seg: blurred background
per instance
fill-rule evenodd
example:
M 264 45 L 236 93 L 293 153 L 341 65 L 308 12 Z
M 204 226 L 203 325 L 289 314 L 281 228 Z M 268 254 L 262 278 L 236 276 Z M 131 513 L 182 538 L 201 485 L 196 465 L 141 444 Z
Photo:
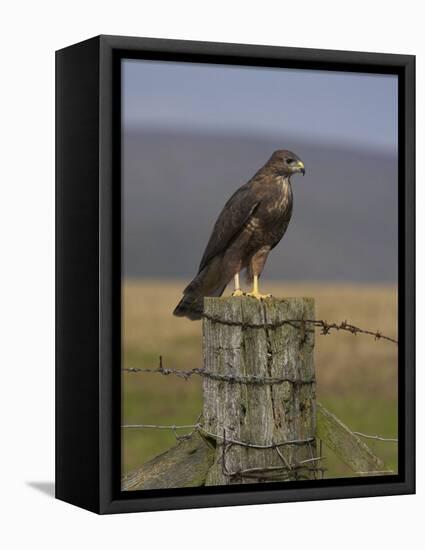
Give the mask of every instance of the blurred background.
M 123 174 L 123 367 L 156 368 L 161 354 L 166 367 L 188 369 L 201 366 L 201 323 L 171 316 L 185 285 L 193 278 L 214 223 L 225 202 L 234 191 L 254 175 L 275 149 L 288 148 L 301 157 L 306 165 L 306 177 L 293 177 L 294 211 L 287 233 L 269 257 L 262 279 L 262 290 L 278 297 L 313 296 L 316 301 L 316 317 L 337 322 L 344 320 L 397 338 L 397 80 L 395 76 L 127 60 L 123 64 L 122 160 Z M 317 398 L 354 431 L 397 437 L 397 346 L 365 336 L 335 333 L 326 337 L 316 334 Z M 199 380 L 184 381 L 170 376 L 123 373 L 123 424 L 194 424 L 201 409 L 201 386 Z M 123 430 L 123 474 L 175 444 L 174 434 L 161 430 Z M 392 469 L 397 469 L 397 444 L 367 441 Z M 328 450 L 327 477 L 353 475 Z

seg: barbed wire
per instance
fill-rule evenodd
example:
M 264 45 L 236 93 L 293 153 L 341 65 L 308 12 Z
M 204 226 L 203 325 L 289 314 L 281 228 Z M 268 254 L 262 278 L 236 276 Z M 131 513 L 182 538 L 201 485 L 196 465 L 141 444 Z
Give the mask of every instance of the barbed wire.
M 166 425 L 144 424 L 125 424 L 120 427 L 123 429 L 161 429 L 174 431 L 186 429 L 191 429 L 202 433 L 218 441 L 223 440 L 223 437 L 208 430 L 200 423 L 196 423 L 194 424 L 186 424 L 180 425 L 172 424 Z M 282 442 L 267 444 L 268 445 L 239 441 L 227 437 L 226 439 L 227 443 L 244 447 L 260 449 L 272 449 L 287 445 L 304 445 L 312 442 L 317 438 L 312 438 L 292 440 Z M 366 438 L 387 442 L 393 442 L 398 443 L 398 439 L 394 438 L 387 438 L 377 435 L 370 435 L 355 431 L 352 431 L 353 434 Z
M 190 370 L 184 370 L 169 368 L 164 368 L 162 356 L 159 356 L 159 367 L 155 368 L 149 368 L 129 367 L 121 368 L 122 372 L 135 373 L 158 373 L 166 376 L 173 375 L 187 380 L 193 376 L 197 375 L 219 381 L 234 383 L 258 385 L 278 385 L 287 382 L 300 385 L 307 384 L 311 384 L 316 382 L 315 376 L 302 380 L 289 377 L 267 377 L 255 375 L 240 376 L 236 375 L 215 373 L 210 372 L 203 368 L 194 368 Z M 327 335 L 334 331 L 346 331 L 354 335 L 361 334 L 373 336 L 376 340 L 383 339 L 398 345 L 398 341 L 381 333 L 380 331 L 373 332 L 351 324 L 346 321 L 339 323 L 329 323 L 323 320 L 299 319 L 277 321 L 273 323 L 263 323 L 257 324 L 234 321 L 229 321 L 203 313 L 203 317 L 215 323 L 254 329 L 262 328 L 269 329 L 275 329 L 285 325 L 290 325 L 300 329 L 305 334 L 305 324 L 311 324 L 317 328 L 321 328 L 321 335 Z
M 327 335 L 333 330 L 339 331 L 340 330 L 349 332 L 354 335 L 361 334 L 373 336 L 376 341 L 382 339 L 393 343 L 398 345 L 398 341 L 395 339 L 390 337 L 383 334 L 379 331 L 373 331 L 367 330 L 351 324 L 346 321 L 342 321 L 340 324 L 334 323 L 328 323 L 322 320 L 306 320 L 305 322 L 314 324 L 315 327 L 321 327 L 321 335 Z
M 222 454 L 218 462 L 220 462 L 222 467 L 222 472 L 226 477 L 239 478 L 253 478 L 259 481 L 272 478 L 276 479 L 276 475 L 283 474 L 285 481 L 292 478 L 297 479 L 303 478 L 299 471 L 307 470 L 314 475 L 314 478 L 317 479 L 316 475 L 319 471 L 323 474 L 326 469 L 316 465 L 325 458 L 321 456 L 301 460 L 294 463 L 290 463 L 279 450 L 279 446 L 267 448 L 274 448 L 283 464 L 280 466 L 268 466 L 247 468 L 234 471 L 230 471 L 226 464 L 226 453 L 235 443 L 230 439 L 226 437 L 225 429 L 223 430 L 222 443 Z M 311 454 L 312 450 L 310 443 L 310 439 L 308 442 Z M 287 442 L 288 444 L 293 442 Z
M 309 474 L 313 474 L 316 480 L 319 473 L 322 480 L 327 469 L 319 463 L 326 458 L 322 454 L 322 440 L 315 437 L 282 441 L 266 444 L 249 442 L 227 437 L 224 428 L 222 436 L 207 429 L 199 421 L 194 424 L 184 424 L 180 425 L 174 424 L 165 425 L 145 424 L 127 424 L 120 426 L 124 429 L 155 429 L 172 431 L 177 441 L 187 440 L 197 431 L 201 436 L 214 439 L 222 448 L 222 454 L 216 463 L 221 463 L 223 475 L 236 479 L 253 478 L 262 481 L 278 476 L 284 480 L 294 479 L 299 480 L 303 478 L 309 479 Z M 283 464 L 279 466 L 255 467 L 232 471 L 226 466 L 226 454 L 233 445 L 256 450 L 274 450 Z M 287 446 L 309 446 L 310 457 L 291 464 L 279 448 Z M 389 475 L 394 474 L 394 470 L 383 470 L 381 471 L 359 471 L 355 472 L 358 476 Z M 351 432 L 357 435 L 368 438 L 388 442 L 398 442 L 397 439 L 383 437 L 376 435 L 370 435 L 359 432 Z M 319 441 L 319 456 L 313 456 L 312 442 Z M 189 434 L 179 435 L 177 430 L 190 430 Z M 306 470 L 305 475 L 301 473 Z
M 382 441 L 387 442 L 394 442 L 398 443 L 398 439 L 396 438 L 387 438 L 376 435 L 370 435 L 359 432 L 351 432 L 354 434 L 361 437 L 370 439 Z
M 202 375 L 205 369 L 196 368 L 186 371 L 178 369 L 171 369 L 163 367 L 163 360 L 162 356 L 159 356 L 159 360 L 160 366 L 156 368 L 148 368 L 128 367 L 120 369 L 124 372 L 135 373 L 156 373 L 161 374 L 166 376 L 171 375 L 175 375 L 186 380 L 195 375 Z
M 320 461 L 324 459 L 324 457 L 318 457 L 297 462 L 296 464 L 278 466 L 258 467 L 249 468 L 233 471 L 229 471 L 225 461 L 226 451 L 223 450 L 222 473 L 228 477 L 241 478 L 254 478 L 261 481 L 262 479 L 267 480 L 268 477 L 274 477 L 279 473 L 286 474 L 286 479 L 290 479 L 292 476 L 295 479 L 301 479 L 299 472 L 302 470 L 307 470 L 311 472 L 315 475 L 318 472 L 324 473 L 327 469 L 314 464 L 313 468 L 308 463 L 312 463 L 315 461 Z
M 207 430 L 200 422 L 195 424 L 175 425 L 176 424 L 166 425 L 142 424 L 126 424 L 121 426 L 121 428 L 128 429 L 166 429 L 174 431 L 185 429 L 191 429 L 199 431 L 200 433 L 219 441 L 224 437 Z M 302 445 L 313 442 L 315 438 L 302 439 L 292 440 L 268 444 L 262 444 L 246 442 L 227 438 L 227 443 L 249 448 L 262 449 L 272 449 L 288 445 Z
M 211 432 L 201 425 L 199 425 L 198 430 L 202 433 L 218 441 L 223 441 L 223 445 L 226 441 L 229 444 L 243 447 L 248 448 L 265 450 L 266 449 L 274 449 L 285 446 L 290 445 L 304 445 L 315 441 L 315 438 L 312 438 L 289 440 L 276 443 L 266 444 L 262 444 L 242 441 L 230 438 L 224 439 L 225 435 L 221 436 Z
M 315 376 L 303 379 L 298 379 L 286 376 L 282 377 L 265 377 L 257 375 L 252 375 L 242 376 L 226 374 L 212 373 L 203 368 L 195 368 L 188 371 L 176 369 L 164 368 L 163 363 L 163 357 L 159 355 L 159 367 L 155 368 L 148 368 L 128 367 L 120 369 L 124 372 L 135 373 L 158 373 L 166 376 L 171 375 L 175 375 L 186 380 L 195 375 L 197 375 L 219 381 L 252 385 L 278 385 L 287 382 L 297 385 L 311 384 L 316 382 Z
M 143 424 L 127 424 L 121 426 L 121 428 L 148 429 L 160 429 L 173 430 L 173 431 L 181 429 L 187 429 L 192 428 L 190 429 L 198 428 L 200 424 L 180 425 L 165 425 Z
M 243 321 L 226 320 L 219 317 L 204 313 L 203 317 L 212 322 L 229 326 L 237 326 L 242 328 L 257 329 L 274 329 L 279 328 L 285 325 L 296 326 L 293 328 L 302 328 L 304 324 L 309 324 L 321 329 L 320 335 L 329 335 L 333 330 L 340 331 L 346 331 L 354 335 L 361 334 L 373 336 L 377 340 L 382 339 L 393 343 L 398 344 L 397 340 L 383 334 L 379 331 L 373 331 L 361 328 L 355 325 L 349 323 L 345 320 L 339 323 L 331 322 L 330 323 L 324 320 L 308 319 L 287 319 L 273 322 L 273 323 L 266 322 L 262 323 L 250 323 Z

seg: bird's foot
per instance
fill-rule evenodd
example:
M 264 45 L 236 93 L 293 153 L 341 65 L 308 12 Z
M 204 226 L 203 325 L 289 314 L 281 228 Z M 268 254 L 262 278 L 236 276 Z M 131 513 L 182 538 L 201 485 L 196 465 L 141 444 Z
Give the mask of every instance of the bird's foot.
M 252 291 L 254 292 L 249 292 L 244 295 L 255 298 L 259 300 L 262 300 L 267 299 L 272 297 L 272 295 L 270 294 L 262 294 L 259 292 L 258 292 Z
M 243 296 L 246 294 L 240 289 L 235 289 L 233 293 L 232 292 L 232 297 L 238 297 Z

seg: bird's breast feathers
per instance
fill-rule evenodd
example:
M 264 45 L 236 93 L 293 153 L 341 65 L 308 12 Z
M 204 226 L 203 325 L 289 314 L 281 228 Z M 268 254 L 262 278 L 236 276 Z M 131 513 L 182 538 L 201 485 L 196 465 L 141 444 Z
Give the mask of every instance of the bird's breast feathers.
M 285 231 L 290 219 L 292 211 L 292 193 L 290 184 L 288 178 L 277 177 L 279 178 L 270 179 L 263 184 L 261 191 L 261 199 L 258 207 L 255 212 L 247 221 L 245 225 L 245 235 L 255 236 L 264 244 L 262 240 L 264 236 L 271 235 L 273 241 L 282 237 Z
M 292 208 L 292 192 L 290 183 L 288 178 L 281 177 L 279 176 L 273 180 L 273 184 L 269 192 L 266 197 L 266 207 L 269 213 L 272 213 L 276 215 L 285 214 Z

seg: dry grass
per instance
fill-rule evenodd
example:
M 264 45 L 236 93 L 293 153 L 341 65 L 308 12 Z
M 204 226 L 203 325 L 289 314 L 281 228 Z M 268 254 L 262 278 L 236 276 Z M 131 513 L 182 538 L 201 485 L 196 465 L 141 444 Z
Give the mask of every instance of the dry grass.
M 391 436 L 397 435 L 397 346 L 384 341 L 375 342 L 370 336 L 333 333 L 327 336 L 317 335 L 315 352 L 318 386 L 318 398 L 354 430 L 370 432 Z M 163 354 L 165 367 L 190 369 L 201 365 L 201 324 L 172 316 L 172 311 L 180 297 L 184 282 L 130 280 L 125 283 L 123 291 L 123 358 L 125 367 L 154 367 L 158 365 L 158 356 Z M 363 285 L 266 283 L 262 290 L 277 296 L 314 296 L 316 303 L 316 318 L 339 322 L 343 320 L 367 329 L 378 330 L 397 339 L 397 292 L 395 287 Z M 190 423 L 195 420 L 201 406 L 200 382 L 196 380 L 184 381 L 175 378 L 156 375 L 125 374 L 123 378 L 123 421 L 127 423 Z M 127 431 L 123 435 L 123 471 L 131 470 L 168 447 L 173 443 L 173 436 L 166 432 Z M 374 442 L 375 449 L 396 469 L 396 448 Z M 328 467 L 331 476 L 349 475 L 347 470 L 330 455 Z

